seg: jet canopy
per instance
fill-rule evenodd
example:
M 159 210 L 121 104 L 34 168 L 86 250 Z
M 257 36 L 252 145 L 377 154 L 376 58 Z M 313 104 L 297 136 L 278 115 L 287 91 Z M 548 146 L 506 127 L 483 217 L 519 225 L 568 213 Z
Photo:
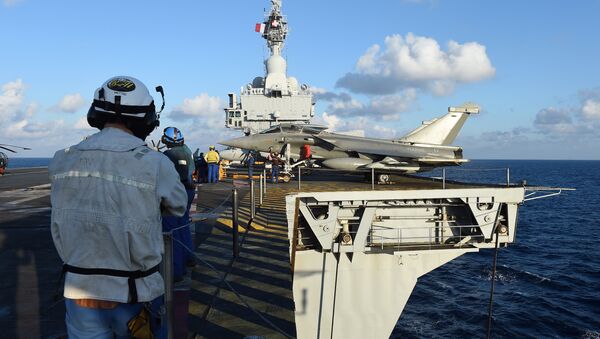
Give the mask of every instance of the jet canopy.
M 326 126 L 306 124 L 293 124 L 286 123 L 282 124 L 276 125 L 261 132 L 259 134 L 280 133 L 284 132 L 287 133 L 301 133 L 314 134 L 318 134 L 322 131 L 326 130 L 327 128 Z

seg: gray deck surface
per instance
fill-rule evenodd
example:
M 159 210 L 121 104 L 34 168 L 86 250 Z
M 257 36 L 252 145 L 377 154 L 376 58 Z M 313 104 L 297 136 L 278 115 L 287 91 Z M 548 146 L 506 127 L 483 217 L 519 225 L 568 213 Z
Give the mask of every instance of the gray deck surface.
M 0 318 L 1 338 L 47 338 L 65 333 L 64 318 L 64 302 L 54 303 L 54 298 L 62 263 L 54 247 L 50 233 L 50 206 L 48 173 L 46 169 L 39 168 L 35 169 L 9 170 L 6 175 L 0 177 L 0 277 Z M 34 190 L 28 187 L 37 186 Z

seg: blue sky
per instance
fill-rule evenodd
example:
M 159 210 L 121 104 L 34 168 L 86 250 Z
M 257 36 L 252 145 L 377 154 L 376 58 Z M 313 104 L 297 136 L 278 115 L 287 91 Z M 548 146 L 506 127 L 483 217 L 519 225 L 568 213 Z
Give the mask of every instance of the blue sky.
M 370 137 L 398 138 L 425 120 L 444 114 L 447 107 L 469 101 L 481 104 L 482 113 L 469 119 L 455 144 L 463 146 L 465 155 L 472 158 L 537 159 L 600 159 L 600 46 L 598 42 L 600 1 L 481 1 L 389 0 L 353 1 L 283 0 L 283 12 L 287 15 L 290 29 L 284 54 L 288 61 L 288 74 L 311 86 L 317 94 L 317 121 L 340 131 L 361 129 Z M 0 142 L 29 146 L 35 148 L 18 156 L 51 156 L 55 150 L 74 144 L 92 132 L 83 121 L 95 89 L 109 77 L 123 74 L 135 76 L 151 87 L 160 84 L 165 87 L 167 106 L 161 118 L 161 126 L 176 125 L 182 129 L 191 148 L 207 146 L 237 133 L 225 129 L 223 112 L 228 92 L 239 92 L 239 88 L 264 72 L 262 62 L 267 53 L 264 41 L 254 30 L 254 24 L 263 20 L 263 10 L 271 7 L 268 0 L 198 1 L 84 1 L 0 0 Z

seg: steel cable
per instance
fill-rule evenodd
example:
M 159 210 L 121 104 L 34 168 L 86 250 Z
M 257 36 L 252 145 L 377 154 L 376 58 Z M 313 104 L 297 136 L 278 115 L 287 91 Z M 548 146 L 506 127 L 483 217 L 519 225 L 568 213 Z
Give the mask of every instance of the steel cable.
M 266 318 L 259 312 L 248 304 L 248 303 L 241 295 L 227 280 L 223 279 L 223 281 L 238 298 L 243 304 L 273 329 L 281 334 L 287 338 L 295 338 L 288 334 L 272 322 Z M 213 267 L 210 263 L 198 257 L 195 252 L 194 252 L 182 242 L 180 240 L 173 238 L 173 240 L 180 244 L 195 260 L 205 265 L 218 274 L 220 273 L 217 269 Z

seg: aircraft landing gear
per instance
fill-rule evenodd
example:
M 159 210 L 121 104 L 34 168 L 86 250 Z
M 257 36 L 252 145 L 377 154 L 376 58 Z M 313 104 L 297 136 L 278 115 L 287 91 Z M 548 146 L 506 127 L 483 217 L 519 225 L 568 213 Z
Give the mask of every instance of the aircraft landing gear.
M 288 173 L 282 173 L 284 174 L 280 175 L 281 181 L 283 181 L 285 183 L 289 183 L 291 180 L 291 175 Z
M 377 175 L 378 183 L 381 184 L 386 184 L 390 183 L 391 179 L 389 174 L 379 174 Z

